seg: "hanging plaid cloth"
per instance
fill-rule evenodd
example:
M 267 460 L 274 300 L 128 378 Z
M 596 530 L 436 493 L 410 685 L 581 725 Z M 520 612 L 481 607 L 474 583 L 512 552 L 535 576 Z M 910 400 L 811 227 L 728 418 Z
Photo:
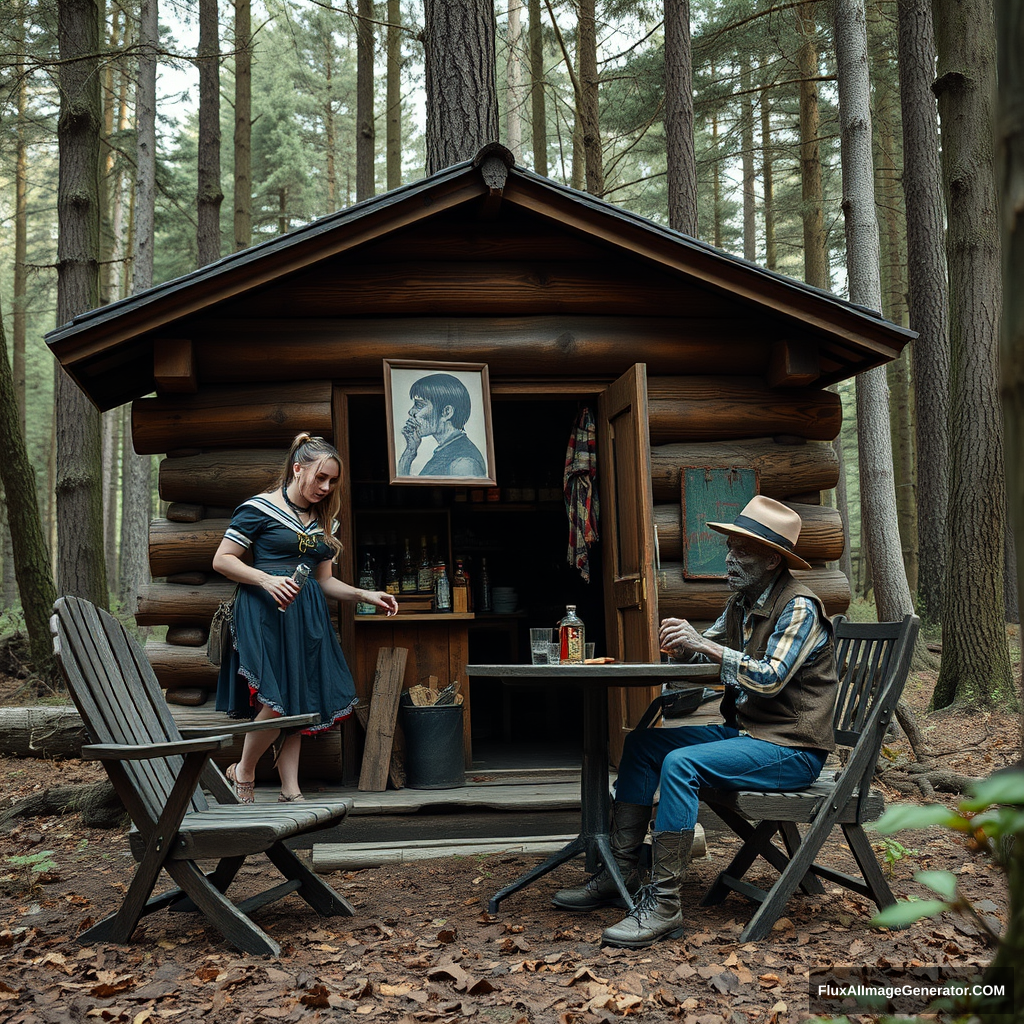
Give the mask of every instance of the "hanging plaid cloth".
M 585 406 L 579 413 L 568 443 L 564 474 L 564 494 L 569 527 L 568 562 L 578 568 L 584 580 L 589 583 L 589 547 L 598 540 L 599 499 L 595 487 L 597 475 L 597 436 L 596 425 L 590 408 Z

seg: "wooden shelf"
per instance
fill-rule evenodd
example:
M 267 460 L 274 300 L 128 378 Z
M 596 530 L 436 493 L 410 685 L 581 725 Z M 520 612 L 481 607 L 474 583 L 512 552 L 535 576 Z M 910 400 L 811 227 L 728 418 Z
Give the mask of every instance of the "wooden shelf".
M 366 622 L 386 623 L 392 626 L 399 624 L 411 622 L 428 622 L 442 625 L 449 622 L 471 620 L 475 618 L 475 613 L 453 613 L 434 612 L 430 613 L 408 613 L 389 616 L 381 614 L 367 615 L 355 615 L 354 618 L 357 623 Z

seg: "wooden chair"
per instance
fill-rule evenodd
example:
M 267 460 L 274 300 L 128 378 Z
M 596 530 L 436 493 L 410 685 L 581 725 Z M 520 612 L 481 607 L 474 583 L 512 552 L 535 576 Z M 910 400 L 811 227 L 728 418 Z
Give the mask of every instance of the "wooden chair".
M 211 753 L 231 742 L 230 733 L 283 725 L 298 727 L 317 721 L 315 715 L 295 716 L 266 723 L 236 723 L 225 718 L 225 726 L 191 730 L 187 739 L 179 731 L 143 649 L 112 616 L 82 599 L 64 596 L 55 603 L 51 626 L 57 658 L 92 745 L 82 746 L 82 758 L 101 760 L 131 819 L 130 846 L 138 868 L 118 911 L 77 936 L 80 942 L 128 943 L 141 917 L 160 909 L 201 910 L 228 942 L 244 952 L 277 956 L 281 947 L 248 917 L 252 912 L 294 891 L 322 916 L 354 914 L 353 907 L 296 857 L 283 841 L 335 825 L 349 813 L 350 800 L 240 805 L 229 783 L 210 760 Z M 285 881 L 235 905 L 224 895 L 248 855 L 264 852 Z M 177 887 L 150 898 L 161 870 L 167 870 Z M 197 861 L 217 860 L 216 868 L 206 874 Z M 214 802 L 209 801 L 199 783 L 209 790 Z
M 701 798 L 744 842 L 728 867 L 721 872 L 701 901 L 701 906 L 720 904 L 732 890 L 760 904 L 739 939 L 744 942 L 765 938 L 798 886 L 808 893 L 823 893 L 820 876 L 873 900 L 880 909 L 896 902 L 861 824 L 877 819 L 884 809 L 884 796 L 870 787 L 884 737 L 906 682 L 920 619 L 910 614 L 902 622 L 861 624 L 838 616 L 835 623 L 836 653 L 840 684 L 833 722 L 837 748 L 850 750 L 845 764 L 837 771 L 826 769 L 814 784 L 800 791 L 774 792 L 701 790 Z M 862 874 L 857 878 L 815 862 L 815 858 L 838 824 Z M 781 872 L 768 892 L 742 879 L 759 855 Z M 772 841 L 776 834 L 783 839 L 785 851 Z M 797 824 L 808 826 L 801 837 Z

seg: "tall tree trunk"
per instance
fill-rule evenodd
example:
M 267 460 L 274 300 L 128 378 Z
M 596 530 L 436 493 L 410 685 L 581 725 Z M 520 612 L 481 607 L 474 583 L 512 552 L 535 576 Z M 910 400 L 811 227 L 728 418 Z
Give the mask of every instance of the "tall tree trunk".
M 55 667 L 48 624 L 56 594 L 38 508 L 35 473 L 27 453 L 23 434 L 19 424 L 13 377 L 8 355 L 2 316 L 0 314 L 0 444 L 5 455 L 0 460 L 0 477 L 6 497 L 16 578 L 29 641 L 33 667 L 40 675 L 53 676 Z
M 1001 361 L 1002 403 L 1006 434 L 1006 474 L 1010 514 L 1016 538 L 1024 541 L 1024 296 L 1019 285 L 1024 276 L 1024 119 L 1020 116 L 1024 106 L 1024 10 L 1018 0 L 996 0 L 999 96 L 997 147 L 997 166 L 1001 216 L 1003 305 L 1001 323 Z M 998 1019 L 1017 1022 L 1024 1021 L 1024 1011 L 1020 993 L 1024 992 L 1024 845 L 1018 832 L 1009 853 L 1009 906 L 1006 929 L 984 978 L 986 982 L 1003 983 L 1010 996 L 991 1010 L 1007 1015 Z M 1016 584 L 1018 596 L 1024 593 L 1024 574 L 1018 561 Z
M 105 568 L 108 583 L 117 597 L 118 568 L 117 545 L 118 532 L 117 523 L 118 490 L 121 480 L 119 469 L 120 410 L 111 410 L 101 415 L 101 455 L 103 503 Z
M 689 0 L 664 0 L 665 42 L 665 122 L 669 227 L 694 237 L 698 235 L 698 213 L 692 82 L 692 62 Z
M 769 89 L 765 87 L 760 92 L 759 99 L 762 154 L 762 174 L 765 250 L 765 266 L 771 270 L 778 270 L 775 221 L 773 171 L 773 157 L 771 127 L 771 106 Z
M 578 32 L 580 97 L 578 104 L 578 117 L 582 126 L 586 173 L 586 191 L 600 197 L 604 191 L 604 177 L 602 145 L 599 120 L 599 76 L 597 62 L 597 44 L 595 0 L 578 0 L 579 8 Z
M 722 164 L 719 151 L 719 120 L 716 112 L 712 116 L 713 192 L 713 223 L 712 240 L 715 248 L 721 248 L 722 244 L 721 178 Z M 714 77 L 714 68 L 712 64 L 712 77 Z
M 825 290 L 829 290 L 830 282 L 828 255 L 824 225 L 824 207 L 820 150 L 820 117 L 819 112 L 817 27 L 815 19 L 816 3 L 807 1 L 796 8 L 797 27 L 801 42 L 797 57 L 799 84 L 799 118 L 804 267 L 804 278 L 807 283 Z
M 251 167 L 252 149 L 251 145 L 252 125 L 252 59 L 251 0 L 234 0 L 235 79 L 234 98 L 234 131 L 233 144 L 234 166 L 233 199 L 234 205 L 233 226 L 235 251 L 243 250 L 252 244 L 252 176 Z
M 1002 416 L 998 393 L 998 328 L 1000 316 L 1000 248 L 996 210 L 993 143 L 996 72 L 996 46 L 992 0 L 932 0 L 938 59 L 936 84 L 942 135 L 942 165 L 947 227 L 946 242 L 949 273 L 951 380 L 949 409 L 950 441 L 947 568 L 941 666 L 933 697 L 934 706 L 1020 704 L 1011 675 L 1006 635 L 1003 584 L 1004 567 L 1005 489 Z
M 199 78 L 198 181 L 197 196 L 197 265 L 203 266 L 219 259 L 221 254 L 220 209 L 223 198 L 221 186 L 219 64 L 219 36 L 217 0 L 199 0 L 199 41 L 197 55 Z
M 897 6 L 903 145 L 902 179 L 906 213 L 909 324 L 919 335 L 912 348 L 916 445 L 916 498 L 918 523 L 928 523 L 926 543 L 919 546 L 917 608 L 925 621 L 941 622 L 947 539 L 946 517 L 949 449 L 947 416 L 949 379 L 948 306 L 936 102 L 930 86 L 934 78 L 935 45 L 932 24 L 931 0 L 903 0 Z
M 398 188 L 402 181 L 401 121 L 402 117 L 401 82 L 401 0 L 387 0 L 387 80 L 386 93 L 387 115 L 386 138 L 386 178 L 388 190 Z
M 850 299 L 873 310 L 881 310 L 880 259 L 878 229 L 875 209 L 866 26 L 863 0 L 835 0 L 834 10 L 843 178 L 843 200 Z M 862 520 L 867 534 L 876 604 L 880 620 L 899 620 L 914 609 L 904 569 L 898 531 L 886 378 L 884 366 L 861 373 L 857 379 L 857 414 Z
M 335 62 L 335 56 L 333 38 L 329 33 L 324 33 L 324 83 L 325 99 L 323 105 L 324 135 L 326 166 L 327 212 L 334 212 L 337 208 L 337 134 L 335 112 L 333 70 Z M 357 196 L 359 171 L 357 166 Z M 346 187 L 346 198 L 351 194 Z
M 133 292 L 137 294 L 153 285 L 153 242 L 155 210 L 155 129 L 158 32 L 158 0 L 143 0 L 140 10 L 138 80 L 136 92 L 136 181 L 135 190 Z M 151 507 L 151 457 L 137 455 L 132 447 L 130 407 L 125 407 L 122 435 L 122 501 L 119 590 L 123 609 L 132 616 L 137 611 L 140 588 L 150 580 L 148 557 L 148 531 Z M 235 192 L 236 220 L 236 246 L 238 241 L 239 180 L 236 167 Z M 240 31 L 236 7 L 236 41 Z M 248 131 L 250 117 L 246 114 L 244 130 Z M 236 148 L 239 122 L 236 108 Z
M 495 76 L 495 29 L 493 0 L 424 0 L 424 36 L 427 125 L 427 173 L 432 174 L 444 168 L 473 157 L 485 144 L 498 139 L 498 116 Z
M 907 310 L 902 240 L 904 236 L 899 216 L 899 186 L 895 152 L 894 123 L 896 119 L 895 97 L 885 74 L 876 75 L 875 96 L 878 165 L 876 177 L 879 193 L 878 209 L 882 212 L 881 235 L 883 300 L 882 311 L 889 320 L 899 324 L 905 323 Z M 909 369 L 910 350 L 908 346 L 899 358 L 887 365 L 887 382 L 890 389 L 890 425 L 893 447 L 897 513 L 904 564 L 908 585 L 912 594 L 916 591 L 918 572 L 918 529 L 914 488 L 914 458 Z M 875 54 L 875 66 L 891 64 L 893 56 L 887 46 Z
M 743 238 L 744 258 L 752 262 L 757 258 L 755 174 L 754 159 L 754 109 L 749 56 L 743 55 L 741 59 L 740 81 L 741 85 L 741 155 L 743 210 Z
M 100 12 L 94 0 L 65 0 L 58 7 L 58 40 L 62 63 L 59 75 L 61 101 L 58 128 L 59 166 L 58 199 L 58 323 L 67 323 L 77 314 L 98 306 L 98 263 L 100 138 L 102 127 L 102 109 L 96 56 L 99 51 Z M 58 545 L 58 586 L 61 593 L 81 596 L 104 608 L 109 604 L 104 568 L 99 416 L 96 409 L 63 370 L 57 373 L 56 414 L 56 493 Z
M 373 0 L 358 0 L 358 16 L 356 29 L 357 43 L 357 93 L 356 182 L 356 201 L 372 198 L 375 191 L 374 158 L 375 144 L 374 109 L 374 43 L 373 24 L 375 17 Z
M 547 130 L 543 38 L 540 0 L 529 0 L 528 14 L 529 18 L 529 38 L 531 85 L 531 133 L 533 149 L 533 170 L 544 177 L 548 175 L 547 150 Z
M 524 0 L 508 0 L 508 53 L 506 67 L 507 98 L 506 109 L 506 136 L 508 149 L 521 160 L 523 111 L 522 32 L 521 17 Z

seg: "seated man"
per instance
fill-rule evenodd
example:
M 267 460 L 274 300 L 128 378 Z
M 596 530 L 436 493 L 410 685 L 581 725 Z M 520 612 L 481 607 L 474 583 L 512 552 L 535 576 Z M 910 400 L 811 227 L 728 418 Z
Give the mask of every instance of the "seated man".
M 811 567 L 793 552 L 802 522 L 796 513 L 773 499 L 754 497 L 732 524 L 707 523 L 728 537 L 727 584 L 734 593 L 716 623 L 702 635 L 685 620 L 666 618 L 660 626 L 661 646 L 679 660 L 700 658 L 721 664 L 725 693 L 720 706 L 725 724 L 636 730 L 626 737 L 612 810 L 611 847 L 635 904 L 634 911 L 602 933 L 603 944 L 636 948 L 683 935 L 680 893 L 697 819 L 699 788 L 762 790 L 799 789 L 815 781 L 833 744 L 832 716 L 838 689 L 832 626 L 819 598 L 793 578 L 788 569 Z M 555 905 L 579 911 L 623 903 L 612 878 L 604 870 L 580 887 L 557 892 Z M 652 868 L 650 882 L 641 888 L 636 866 L 660 783 L 660 798 L 652 838 Z

